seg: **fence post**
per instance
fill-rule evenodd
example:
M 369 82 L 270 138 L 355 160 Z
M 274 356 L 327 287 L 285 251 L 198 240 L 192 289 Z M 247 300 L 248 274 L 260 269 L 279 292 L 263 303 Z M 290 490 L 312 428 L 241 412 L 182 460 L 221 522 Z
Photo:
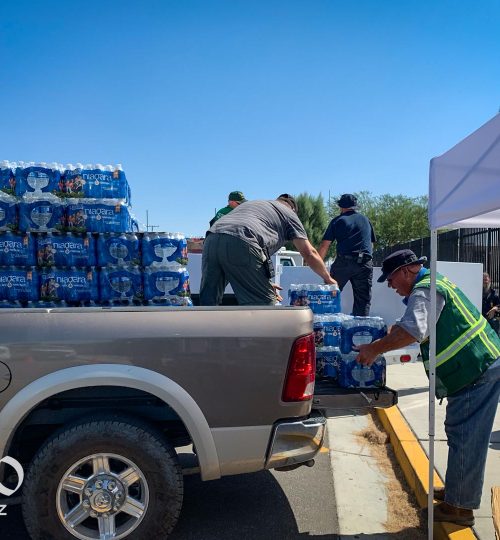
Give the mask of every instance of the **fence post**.
M 488 228 L 487 235 L 486 257 L 485 263 L 485 267 L 484 271 L 488 272 L 489 273 L 490 272 L 489 265 L 490 256 L 491 244 L 491 230 L 489 229 Z

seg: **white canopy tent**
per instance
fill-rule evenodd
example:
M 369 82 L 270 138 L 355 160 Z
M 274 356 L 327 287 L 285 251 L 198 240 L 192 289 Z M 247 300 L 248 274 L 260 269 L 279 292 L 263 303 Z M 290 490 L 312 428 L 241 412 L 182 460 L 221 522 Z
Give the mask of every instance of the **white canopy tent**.
M 433 481 L 434 459 L 435 415 L 436 326 L 436 274 L 437 252 L 437 229 L 445 227 L 473 228 L 478 227 L 500 227 L 500 113 L 441 156 L 432 159 L 430 163 L 429 186 L 429 206 L 428 213 L 431 232 L 431 317 L 430 340 L 429 385 L 429 495 L 428 506 L 429 510 L 428 533 L 429 539 L 433 540 Z

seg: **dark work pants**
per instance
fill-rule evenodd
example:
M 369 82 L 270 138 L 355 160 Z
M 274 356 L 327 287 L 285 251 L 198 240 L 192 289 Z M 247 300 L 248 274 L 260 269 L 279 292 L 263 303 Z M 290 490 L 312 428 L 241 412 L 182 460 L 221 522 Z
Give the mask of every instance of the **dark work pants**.
M 217 305 L 221 303 L 226 285 L 230 282 L 239 305 L 274 305 L 276 301 L 276 295 L 266 271 L 264 263 L 265 257 L 262 250 L 232 235 L 217 233 L 211 233 L 205 238 L 202 260 L 202 275 L 200 289 L 200 305 L 204 306 Z
M 354 300 L 352 314 L 356 316 L 368 316 L 370 311 L 373 270 L 373 263 L 371 260 L 360 264 L 354 259 L 349 259 L 337 256 L 330 269 L 330 274 L 338 283 L 341 292 L 349 280 L 352 287 Z

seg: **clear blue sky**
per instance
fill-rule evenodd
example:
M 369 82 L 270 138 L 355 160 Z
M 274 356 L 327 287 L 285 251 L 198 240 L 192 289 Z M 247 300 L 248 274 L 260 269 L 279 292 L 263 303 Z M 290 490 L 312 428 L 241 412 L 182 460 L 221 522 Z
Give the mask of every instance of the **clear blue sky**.
M 497 113 L 500 105 L 500 3 L 496 0 L 424 0 L 402 1 L 273 0 L 37 1 L 18 0 L 0 3 L 0 159 L 34 161 L 122 163 L 131 185 L 135 215 L 144 223 L 148 208 L 150 221 L 162 230 L 202 236 L 215 209 L 226 205 L 228 191 L 241 189 L 249 199 L 273 198 L 282 192 L 331 195 L 362 190 L 413 196 L 427 194 L 429 158 L 442 153 Z

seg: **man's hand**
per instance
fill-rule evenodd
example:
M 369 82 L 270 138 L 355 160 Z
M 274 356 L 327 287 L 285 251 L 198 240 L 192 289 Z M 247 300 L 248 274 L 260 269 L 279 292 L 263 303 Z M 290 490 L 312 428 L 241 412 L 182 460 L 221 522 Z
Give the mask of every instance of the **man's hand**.
M 274 283 L 271 284 L 271 285 L 274 289 L 277 301 L 279 302 L 283 300 L 283 299 L 279 292 L 277 292 L 282 290 L 284 289 L 280 286 Z
M 353 346 L 353 349 L 359 352 L 356 361 L 362 365 L 371 366 L 375 361 L 378 356 L 383 354 L 388 351 L 405 347 L 415 342 L 415 338 L 398 325 L 396 324 L 391 327 L 391 332 L 382 338 L 374 341 L 369 344 L 365 344 L 357 346 Z
M 488 312 L 486 317 L 489 319 L 493 318 L 499 310 L 499 306 L 495 306 L 489 311 Z
M 379 353 L 373 343 L 371 344 L 364 344 L 357 346 L 353 346 L 354 350 L 359 352 L 358 356 L 356 357 L 356 361 L 362 365 L 367 366 L 371 366 L 379 355 Z
M 329 277 L 328 281 L 327 279 L 324 280 L 325 284 L 332 285 L 338 285 L 337 281 L 330 276 Z

